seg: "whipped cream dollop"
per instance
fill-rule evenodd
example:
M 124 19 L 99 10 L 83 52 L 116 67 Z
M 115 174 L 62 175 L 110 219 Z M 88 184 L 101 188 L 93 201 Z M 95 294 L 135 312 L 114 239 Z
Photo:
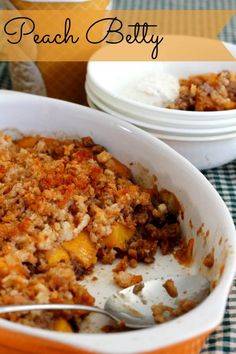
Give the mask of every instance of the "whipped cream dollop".
M 134 82 L 130 83 L 126 87 L 123 91 L 123 94 L 126 98 L 140 102 L 150 105 L 161 107 L 165 107 L 165 105 L 171 102 L 175 101 L 179 94 L 179 80 L 174 76 L 164 72 L 158 73 L 150 73 Z

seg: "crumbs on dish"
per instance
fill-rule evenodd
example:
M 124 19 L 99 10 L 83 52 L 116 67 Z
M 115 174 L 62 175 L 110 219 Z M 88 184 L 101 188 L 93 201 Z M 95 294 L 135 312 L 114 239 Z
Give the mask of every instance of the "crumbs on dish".
M 125 272 L 128 266 L 135 267 L 139 262 L 150 263 L 154 262 L 157 248 L 164 254 L 173 253 L 175 249 L 184 245 L 179 222 L 176 198 L 168 191 L 158 191 L 157 186 L 148 189 L 136 184 L 129 168 L 120 162 L 101 146 L 97 144 L 88 136 L 78 140 L 62 140 L 51 138 L 29 136 L 15 141 L 8 136 L 1 133 L 0 138 L 0 305 L 40 303 L 71 303 L 91 305 L 95 304 L 95 299 L 79 282 L 85 275 L 91 273 L 96 263 L 111 264 L 117 258 L 122 259 L 114 272 L 114 280 L 119 286 L 124 287 L 140 282 L 143 277 Z M 87 313 L 71 311 L 34 311 L 14 313 L 1 316 L 7 319 L 27 325 L 69 332 L 78 332 L 82 321 Z

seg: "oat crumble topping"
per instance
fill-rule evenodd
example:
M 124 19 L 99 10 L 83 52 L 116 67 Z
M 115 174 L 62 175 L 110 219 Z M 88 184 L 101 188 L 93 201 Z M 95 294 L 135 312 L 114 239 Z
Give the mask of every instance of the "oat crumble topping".
M 189 111 L 217 111 L 235 109 L 236 107 L 236 74 L 227 70 L 223 70 L 219 74 L 214 73 L 190 76 L 188 79 L 181 79 L 180 81 L 179 97 L 173 102 L 169 103 L 166 107 L 168 108 Z
M 93 305 L 95 300 L 79 282 L 86 274 L 90 273 L 97 262 L 111 265 L 116 258 L 124 258 L 114 275 L 118 284 L 128 286 L 143 279 L 139 276 L 135 276 L 125 273 L 126 265 L 136 266 L 138 262 L 151 263 L 155 260 L 155 255 L 158 247 L 165 254 L 171 252 L 183 243 L 177 215 L 166 202 L 156 187 L 146 189 L 136 184 L 130 170 L 89 137 L 78 140 L 61 140 L 50 138 L 29 136 L 13 142 L 10 137 L 1 133 L 0 138 L 0 289 L 0 304 L 52 303 L 77 303 Z M 86 314 L 82 312 L 62 311 L 12 313 L 3 317 L 23 324 L 62 331 L 78 332 L 82 319 Z

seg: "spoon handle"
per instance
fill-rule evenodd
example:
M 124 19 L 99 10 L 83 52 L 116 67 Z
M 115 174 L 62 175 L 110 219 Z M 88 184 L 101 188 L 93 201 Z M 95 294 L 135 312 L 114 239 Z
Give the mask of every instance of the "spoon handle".
M 109 317 L 117 322 L 117 318 L 110 313 L 98 307 L 76 304 L 27 304 L 25 305 L 14 305 L 0 306 L 0 314 L 4 314 L 8 313 L 26 311 L 50 310 L 79 310 L 98 313 L 105 315 Z

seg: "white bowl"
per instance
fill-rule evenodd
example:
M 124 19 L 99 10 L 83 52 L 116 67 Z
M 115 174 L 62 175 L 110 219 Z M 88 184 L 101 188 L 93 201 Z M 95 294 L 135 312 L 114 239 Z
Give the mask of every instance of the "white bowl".
M 175 139 L 167 137 L 163 137 L 160 139 L 166 143 L 190 161 L 201 170 L 209 169 L 213 168 L 218 167 L 231 161 L 236 159 L 236 135 L 235 137 L 218 140 L 206 141 L 202 140 L 196 141 L 190 141 L 182 140 L 177 138 Z M 160 134 L 156 134 L 156 138 L 160 138 Z
M 94 54 L 89 62 L 87 71 L 88 79 L 96 88 L 100 93 L 102 92 L 110 103 L 115 103 L 127 110 L 131 110 L 135 113 L 144 115 L 148 114 L 157 120 L 160 118 L 167 118 L 177 120 L 201 121 L 222 120 L 229 118 L 235 118 L 236 110 L 232 110 L 212 112 L 196 112 L 182 111 L 152 106 L 129 99 L 121 94 L 129 83 L 135 82 L 138 78 L 142 79 L 147 74 L 162 72 L 166 72 L 180 78 L 188 77 L 190 75 L 213 72 L 218 72 L 222 70 L 231 70 L 236 72 L 236 62 L 150 62 L 141 62 L 93 61 L 99 53 L 104 49 L 100 49 L 97 53 Z M 236 46 L 224 43 L 230 52 L 236 57 Z
M 198 168 L 201 170 L 218 167 L 231 161 L 236 158 L 236 132 L 219 135 L 206 135 L 194 136 L 189 134 L 185 135 L 180 133 L 179 135 L 165 131 L 151 128 L 144 125 L 139 124 L 126 116 L 116 112 L 106 106 L 92 96 L 91 96 L 87 90 L 87 99 L 90 107 L 109 113 L 116 117 L 134 124 L 149 133 L 165 142 L 186 158 Z
M 231 122 L 235 120 L 235 124 L 231 123 L 229 126 L 225 126 L 224 121 L 221 122 L 221 128 L 212 121 L 210 127 L 203 126 L 200 122 L 196 127 L 194 123 L 187 125 L 183 124 L 179 125 L 178 122 L 174 124 L 166 124 L 156 119 L 156 121 L 152 120 L 148 120 L 146 115 L 139 115 L 132 112 L 128 113 L 127 109 L 123 109 L 123 105 L 115 105 L 110 103 L 110 101 L 104 101 L 90 85 L 86 79 L 85 89 L 87 94 L 92 100 L 95 104 L 105 112 L 112 114 L 117 117 L 125 120 L 140 127 L 147 128 L 168 134 L 175 134 L 183 136 L 218 136 L 229 133 L 235 133 L 236 135 L 236 119 L 230 119 Z
M 232 118 L 225 117 L 222 119 L 211 120 L 185 119 L 185 117 L 179 116 L 177 120 L 175 117 L 164 116 L 148 111 L 143 112 L 139 110 L 134 111 L 132 108 L 125 106 L 118 101 L 112 98 L 107 96 L 106 93 L 94 85 L 94 84 L 90 79 L 87 73 L 86 82 L 86 86 L 90 92 L 91 92 L 101 101 L 105 104 L 110 107 L 115 111 L 131 118 L 135 121 L 145 124 L 148 124 L 154 126 L 158 124 L 164 126 L 162 127 L 182 128 L 186 129 L 190 128 L 194 128 L 203 130 L 206 129 L 232 127 L 236 127 L 236 113 Z
M 31 348 L 38 337 L 37 345 L 41 346 L 47 339 L 47 353 L 53 346 L 50 341 L 58 342 L 58 347 L 52 353 L 69 352 L 68 348 L 61 351 L 60 344 L 66 344 L 75 348 L 83 353 L 130 354 L 148 352 L 163 348 L 163 353 L 169 353 L 173 345 L 201 336 L 201 340 L 221 322 L 236 268 L 236 238 L 234 224 L 226 206 L 216 191 L 203 175 L 185 159 L 164 143 L 141 130 L 129 124 L 93 109 L 62 101 L 24 94 L 0 92 L 0 129 L 15 128 L 26 134 L 36 133 L 50 136 L 60 134 L 73 136 L 90 135 L 99 143 L 104 145 L 119 159 L 126 163 L 137 161 L 158 177 L 159 187 L 167 188 L 176 194 L 182 205 L 184 213 L 184 219 L 180 222 L 187 238 L 194 237 L 194 264 L 188 272 L 201 272 L 216 286 L 209 296 L 203 302 L 190 312 L 168 323 L 143 330 L 106 334 L 70 334 L 32 328 L 0 319 L 0 332 L 11 333 L 12 341 L 8 341 L 7 345 L 14 349 L 19 343 L 13 338 L 18 338 L 20 333 L 20 343 L 30 339 Z M 170 276 L 174 268 L 186 272 L 185 268 L 180 267 L 172 257 L 158 255 L 153 271 L 159 276 Z M 213 247 L 215 251 L 215 260 L 214 267 L 210 270 L 202 265 L 203 260 Z M 207 239 L 196 235 L 198 229 L 201 225 L 208 235 Z M 113 289 L 108 281 L 101 289 L 106 295 Z M 0 346 L 4 345 L 4 335 L 0 339 Z M 92 285 L 96 288 L 96 282 L 90 282 L 87 286 Z M 136 168 L 136 175 L 138 165 L 134 164 L 132 168 Z M 199 342 L 194 344 L 199 348 Z

